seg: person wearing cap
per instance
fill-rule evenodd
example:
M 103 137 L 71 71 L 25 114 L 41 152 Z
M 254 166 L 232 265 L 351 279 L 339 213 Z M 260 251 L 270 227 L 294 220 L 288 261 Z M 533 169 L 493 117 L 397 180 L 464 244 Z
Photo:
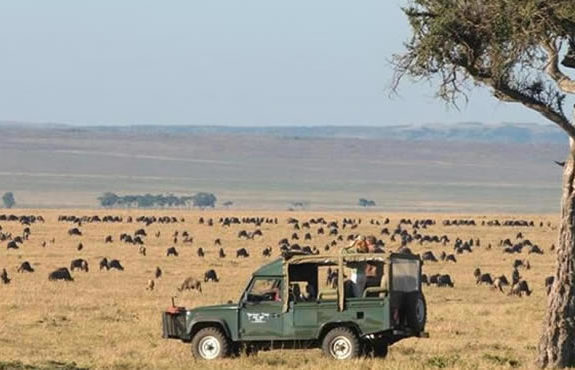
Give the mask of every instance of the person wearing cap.
M 355 262 L 348 265 L 351 269 L 351 274 L 350 281 L 352 282 L 351 286 L 351 290 L 354 297 L 361 297 L 366 284 L 366 274 L 365 272 L 367 264 L 366 262 Z M 364 236 L 358 236 L 344 251 L 349 253 L 353 252 L 358 253 L 368 253 L 369 251 L 367 243 Z

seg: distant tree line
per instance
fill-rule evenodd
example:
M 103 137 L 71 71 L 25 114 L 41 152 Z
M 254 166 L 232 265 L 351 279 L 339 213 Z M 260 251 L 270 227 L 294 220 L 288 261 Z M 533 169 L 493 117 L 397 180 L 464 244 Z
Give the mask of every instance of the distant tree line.
M 200 192 L 190 196 L 176 196 L 171 194 L 165 195 L 161 194 L 127 195 L 121 196 L 111 192 L 107 192 L 98 198 L 101 206 L 107 208 L 121 207 L 154 208 L 188 207 L 209 208 L 214 208 L 217 201 L 216 195 L 210 193 Z
M 15 198 L 12 192 L 7 192 L 3 194 L 2 199 L 3 204 L 5 208 L 9 208 L 9 209 L 14 207 L 16 203 Z

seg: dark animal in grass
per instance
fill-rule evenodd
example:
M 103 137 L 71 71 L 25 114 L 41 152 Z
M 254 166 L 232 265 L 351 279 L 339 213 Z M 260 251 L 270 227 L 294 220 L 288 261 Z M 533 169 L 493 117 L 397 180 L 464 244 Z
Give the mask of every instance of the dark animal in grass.
M 89 271 L 89 266 L 87 261 L 83 259 L 73 259 L 70 265 L 70 270 L 73 271 L 77 269 L 78 269 L 82 271 L 87 272 Z
M 215 270 L 214 269 L 210 269 L 204 273 L 204 282 L 212 281 L 215 282 L 219 282 L 219 279 Z
M 107 258 L 105 257 L 101 259 L 99 263 L 100 271 L 103 269 L 109 270 L 109 263 Z
M 31 265 L 28 261 L 25 261 L 21 263 L 17 270 L 18 273 L 29 272 L 34 272 L 34 270 Z
M 509 285 L 509 283 L 505 276 L 503 275 L 499 277 L 498 277 L 494 280 L 493 285 L 492 285 L 494 289 L 498 289 L 499 291 L 503 292 L 503 287 Z
M 0 279 L 2 282 L 2 283 L 6 285 L 10 283 L 11 281 L 11 280 L 8 276 L 6 269 L 4 268 L 2 271 L 1 275 L 0 273 Z
M 481 274 L 476 280 L 476 284 L 484 284 L 493 285 L 493 280 L 490 274 L 488 273 L 483 273 L 485 274 Z
M 115 259 L 114 259 L 109 262 L 109 268 L 112 269 L 116 269 L 120 271 L 124 271 L 124 267 L 121 264 L 119 260 Z
M 108 235 L 105 239 L 105 243 L 113 243 L 113 239 L 111 235 Z
M 73 228 L 67 231 L 70 236 L 82 236 L 82 232 L 77 228 Z
M 451 254 L 450 254 L 446 256 L 445 261 L 448 262 L 450 261 L 456 263 L 457 261 L 455 255 Z
M 158 278 L 160 278 L 162 275 L 162 269 L 161 271 L 160 267 L 156 267 L 155 273 L 155 277 Z
M 445 274 L 444 275 L 440 275 L 437 279 L 437 286 L 440 287 L 454 287 L 454 284 L 450 276 L 451 275 Z
M 144 256 L 146 256 L 146 251 L 147 253 L 146 247 L 142 246 L 140 246 L 138 251 L 139 253 L 140 254 Z
M 262 255 L 266 257 L 270 257 L 271 256 L 272 248 L 270 247 L 265 248 L 262 252 Z
M 516 295 L 520 297 L 522 297 L 525 293 L 528 297 L 532 292 L 529 288 L 528 283 L 524 280 L 520 280 L 517 284 L 513 285 L 509 293 L 509 295 Z
M 200 281 L 192 277 L 187 277 L 189 278 L 185 279 L 178 289 L 179 292 L 186 290 L 196 290 L 201 293 L 202 292 L 201 283 Z
M 518 270 L 516 269 L 514 269 L 512 273 L 512 286 L 516 285 L 520 280 L 521 278 Z
M 421 283 L 424 284 L 429 285 L 429 283 L 428 278 L 426 274 L 422 274 L 421 277 Z
M 480 268 L 476 268 L 473 273 L 473 274 L 476 279 L 480 277 L 481 276 L 481 272 Z
M 522 267 L 528 270 L 531 268 L 529 261 L 516 259 L 513 263 L 513 268 L 515 269 L 519 269 L 517 268 Z
M 215 239 L 214 244 L 214 245 L 221 246 L 221 240 L 218 238 L 219 239 Z
M 80 251 L 83 249 L 83 243 L 79 243 L 77 247 L 77 250 Z
M 202 259 L 205 255 L 203 248 L 199 247 L 197 250 L 197 253 L 198 257 L 202 257 Z
M 147 290 L 153 291 L 155 287 L 155 281 L 153 279 L 149 279 L 147 283 L 146 291 Z
M 224 252 L 223 248 L 220 248 L 219 251 L 219 258 L 225 258 L 226 256 L 225 252 Z
M 54 271 L 49 274 L 48 279 L 51 281 L 61 280 L 68 281 L 72 281 L 74 280 L 71 275 L 67 267 L 63 267 Z
M 175 247 L 171 247 L 167 249 L 166 256 L 179 256 L 179 254 L 176 249 Z
M 422 260 L 427 261 L 437 262 L 437 258 L 435 257 L 431 251 L 427 251 L 422 254 Z
M 18 243 L 13 240 L 11 241 L 7 244 L 7 249 L 19 249 Z
M 244 248 L 241 248 L 236 251 L 236 258 L 242 257 L 245 258 L 249 257 L 249 255 L 248 251 Z

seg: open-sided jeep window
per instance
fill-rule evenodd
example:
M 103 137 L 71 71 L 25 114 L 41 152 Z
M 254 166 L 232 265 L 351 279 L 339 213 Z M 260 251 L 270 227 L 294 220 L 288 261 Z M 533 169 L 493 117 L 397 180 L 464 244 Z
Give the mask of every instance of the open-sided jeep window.
M 254 278 L 248 291 L 246 297 L 247 302 L 253 303 L 264 302 L 281 302 L 281 285 L 282 279 L 278 278 Z
M 420 262 L 416 259 L 410 259 L 394 258 L 392 261 L 392 289 L 395 291 L 407 292 L 418 291 L 420 286 L 419 278 Z

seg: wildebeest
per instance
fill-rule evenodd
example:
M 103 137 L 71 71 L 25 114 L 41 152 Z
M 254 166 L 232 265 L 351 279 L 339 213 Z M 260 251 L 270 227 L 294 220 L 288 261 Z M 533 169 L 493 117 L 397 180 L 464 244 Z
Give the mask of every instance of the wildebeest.
M 18 268 L 17 271 L 18 273 L 29 272 L 34 272 L 34 270 L 28 261 L 24 261 Z
M 241 248 L 236 251 L 236 258 L 242 257 L 246 258 L 250 256 L 249 255 L 248 251 L 244 248 Z
M 200 281 L 192 277 L 187 277 L 184 281 L 180 286 L 177 291 L 190 290 L 196 290 L 200 292 L 201 293 L 202 292 L 201 283 Z
M 450 254 L 446 256 L 445 261 L 448 262 L 450 261 L 456 263 L 457 261 L 455 255 L 451 254 Z
M 429 283 L 428 278 L 426 274 L 422 274 L 421 277 L 421 283 L 424 284 L 429 285 Z
M 503 274 L 495 279 L 492 286 L 493 286 L 493 288 L 497 289 L 502 292 L 503 292 L 503 287 L 509 285 L 509 283 L 507 279 Z
M 110 267 L 109 266 L 108 259 L 105 257 L 101 259 L 99 263 L 100 271 L 103 269 L 109 270 Z
M 435 257 L 431 251 L 427 251 L 423 253 L 421 258 L 423 259 L 421 260 L 428 261 L 437 262 L 437 258 Z
M 148 290 L 153 291 L 155 286 L 155 281 L 153 279 L 149 279 L 148 281 L 146 290 Z
M 450 276 L 451 275 L 446 274 L 438 276 L 437 281 L 437 286 L 439 287 L 443 287 L 448 286 L 453 288 L 454 286 L 454 284 Z
M 169 247 L 166 252 L 166 256 L 179 256 L 179 254 L 176 249 L 175 247 Z
M 7 272 L 5 268 L 3 268 L 2 273 L 0 275 L 0 279 L 2 282 L 2 283 L 6 285 L 10 283 L 11 279 L 8 276 Z
M 146 247 L 142 246 L 140 246 L 138 251 L 139 253 L 140 254 L 144 256 L 146 256 L 146 251 L 147 253 Z
M 202 257 L 202 259 L 205 255 L 203 248 L 199 247 L 197 250 L 197 253 L 198 257 Z
M 81 271 L 88 272 L 89 270 L 89 266 L 87 261 L 83 259 L 74 259 L 73 261 L 72 259 L 70 266 L 70 270 L 73 271 L 76 269 L 80 269 Z
M 215 282 L 219 282 L 219 279 L 215 270 L 214 269 L 210 269 L 204 273 L 204 282 L 212 281 Z
M 113 243 L 113 239 L 111 235 L 108 235 L 105 239 L 105 243 Z
M 476 279 L 480 277 L 481 276 L 481 272 L 480 268 L 475 268 L 474 272 L 473 273 L 473 274 Z
M 513 268 L 516 269 L 520 267 L 522 267 L 528 270 L 530 269 L 530 264 L 528 260 L 523 260 L 516 259 L 513 263 Z
M 8 241 L 7 248 L 8 249 L 19 249 L 18 243 L 14 240 L 13 240 L 9 242 Z
M 225 258 L 226 256 L 225 252 L 224 252 L 223 248 L 220 248 L 219 251 L 219 258 Z
M 109 262 L 109 268 L 112 269 L 116 269 L 122 271 L 124 270 L 124 268 L 121 264 L 119 260 L 115 259 L 114 259 Z
M 155 276 L 156 278 L 160 278 L 162 275 L 162 271 L 159 266 L 157 266 L 155 272 Z
M 270 257 L 271 255 L 272 249 L 271 247 L 267 247 L 262 251 L 262 255 L 266 257 Z
M 73 228 L 67 231 L 70 236 L 82 236 L 82 232 L 77 228 Z
M 80 251 L 83 249 L 83 243 L 79 243 L 77 247 L 77 250 Z
M 54 271 L 49 274 L 48 279 L 51 281 L 61 280 L 68 281 L 72 281 L 74 280 L 71 275 L 67 267 L 63 267 Z
M 509 295 L 516 295 L 520 297 L 522 297 L 524 293 L 528 296 L 533 292 L 529 289 L 528 284 L 525 280 L 520 280 L 517 284 L 513 285 L 509 293 Z
M 493 280 L 490 274 L 488 273 L 483 273 L 485 274 L 481 274 L 476 280 L 476 284 L 484 284 L 493 285 Z

